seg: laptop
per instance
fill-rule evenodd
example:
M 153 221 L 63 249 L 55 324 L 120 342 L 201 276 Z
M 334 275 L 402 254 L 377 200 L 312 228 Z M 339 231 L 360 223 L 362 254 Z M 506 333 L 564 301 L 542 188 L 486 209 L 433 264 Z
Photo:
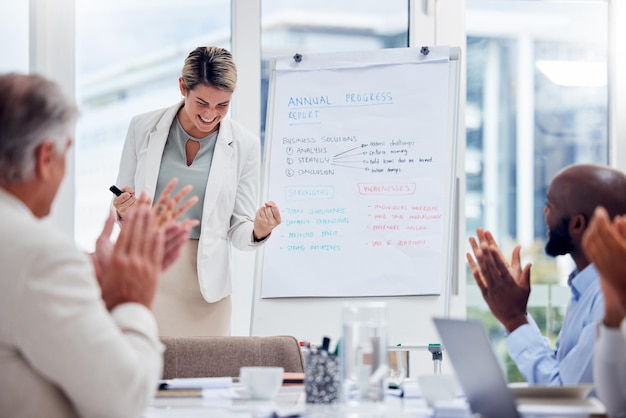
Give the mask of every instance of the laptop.
M 457 379 L 463 390 L 472 412 L 486 418 L 522 418 L 517 409 L 514 395 L 507 385 L 504 376 L 488 338 L 482 323 L 475 320 L 462 320 L 435 318 L 433 320 L 441 338 L 445 351 L 456 373 Z
M 483 324 L 476 320 L 463 320 L 433 318 L 434 322 L 442 341 L 445 351 L 455 370 L 457 379 L 463 390 L 471 412 L 485 418 L 587 417 L 593 413 L 605 414 L 605 409 L 600 403 L 586 398 L 593 385 L 583 385 L 551 387 L 532 387 L 512 388 L 507 385 L 502 370 L 489 341 Z M 515 399 L 516 392 L 521 398 Z M 542 393 L 539 398 L 536 393 Z

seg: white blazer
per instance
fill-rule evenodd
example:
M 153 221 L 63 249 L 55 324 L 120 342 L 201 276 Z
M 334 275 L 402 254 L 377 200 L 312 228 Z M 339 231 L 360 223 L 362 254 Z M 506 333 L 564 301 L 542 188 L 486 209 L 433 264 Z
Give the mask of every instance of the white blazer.
M 260 142 L 258 137 L 230 118 L 226 118 L 221 121 L 210 172 L 206 186 L 197 259 L 199 284 L 204 299 L 208 302 L 216 302 L 232 293 L 231 245 L 240 250 L 248 250 L 256 248 L 264 242 L 253 242 L 254 219 L 258 204 L 258 193 L 260 182 Z M 155 192 L 162 156 L 171 125 L 178 111 L 182 105 L 182 101 L 174 106 L 135 116 L 131 121 L 122 153 L 117 183 L 119 187 L 131 186 L 138 195 L 142 190 L 156 199 Z

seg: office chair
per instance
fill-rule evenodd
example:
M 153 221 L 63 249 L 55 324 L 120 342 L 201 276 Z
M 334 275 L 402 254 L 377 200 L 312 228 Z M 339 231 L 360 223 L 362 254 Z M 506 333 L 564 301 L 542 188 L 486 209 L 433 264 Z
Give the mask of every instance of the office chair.
M 226 337 L 161 337 L 161 341 L 165 344 L 163 379 L 198 377 L 238 377 L 240 366 L 276 366 L 283 367 L 286 372 L 304 372 L 302 351 L 297 340 L 292 336 L 273 336 L 263 337 L 230 336 Z

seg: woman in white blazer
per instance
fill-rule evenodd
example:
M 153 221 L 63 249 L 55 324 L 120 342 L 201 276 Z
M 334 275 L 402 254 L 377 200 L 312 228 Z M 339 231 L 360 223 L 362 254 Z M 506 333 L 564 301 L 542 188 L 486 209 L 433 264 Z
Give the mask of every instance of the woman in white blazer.
M 124 192 L 112 201 L 123 229 L 123 219 L 136 203 L 135 195 L 143 191 L 152 196 L 158 196 L 172 178 L 177 178 L 179 186 L 191 184 L 200 201 L 183 215 L 191 219 L 200 219 L 200 224 L 192 230 L 190 239 L 177 263 L 162 276 L 153 307 L 161 336 L 228 335 L 230 331 L 231 309 L 230 295 L 232 290 L 230 257 L 231 245 L 240 250 L 252 250 L 263 244 L 281 220 L 279 210 L 273 202 L 267 202 L 257 210 L 258 189 L 260 182 L 260 143 L 258 137 L 227 116 L 232 94 L 235 89 L 237 74 L 232 55 L 226 49 L 215 47 L 198 47 L 186 57 L 179 83 L 182 100 L 173 106 L 136 116 L 131 120 L 122 154 L 117 182 Z

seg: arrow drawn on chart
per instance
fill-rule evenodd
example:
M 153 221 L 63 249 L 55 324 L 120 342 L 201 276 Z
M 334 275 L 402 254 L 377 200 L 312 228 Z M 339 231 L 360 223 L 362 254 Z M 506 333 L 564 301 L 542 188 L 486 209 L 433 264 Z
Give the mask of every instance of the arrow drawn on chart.
M 342 155 L 357 149 L 366 147 L 369 145 L 365 144 L 362 144 L 361 146 L 350 149 L 340 153 L 334 156 L 333 158 L 336 158 Z M 357 155 L 356 153 L 355 155 Z
M 364 169 L 363 167 L 354 166 L 350 165 L 340 164 L 334 163 L 330 163 L 330 165 L 347 168 Z M 362 162 L 360 161 L 356 161 L 353 163 L 359 164 Z M 349 163 L 351 162 L 346 162 Z

